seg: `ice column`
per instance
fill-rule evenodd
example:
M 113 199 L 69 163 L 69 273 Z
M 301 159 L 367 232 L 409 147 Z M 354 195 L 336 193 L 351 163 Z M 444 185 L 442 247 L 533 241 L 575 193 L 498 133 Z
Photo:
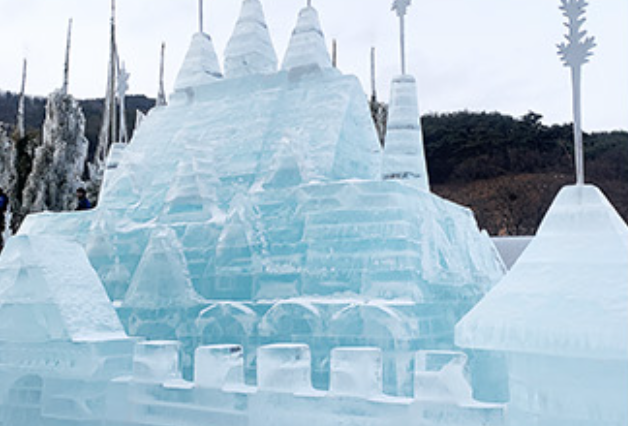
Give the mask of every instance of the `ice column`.
M 277 58 L 267 26 L 262 6 L 259 0 L 243 0 L 240 16 L 233 33 L 228 43 L 225 53 L 225 75 L 230 78 L 234 78 L 257 74 L 274 73 L 277 69 Z
M 175 91 L 181 91 L 198 86 L 211 83 L 222 77 L 219 64 L 212 41 L 210 36 L 204 33 L 199 32 L 194 35 L 183 64 L 176 79 L 175 87 Z
M 419 120 L 419 115 L 417 89 L 415 78 L 409 75 L 403 75 L 395 78 L 392 82 L 388 126 L 386 135 L 383 168 L 383 179 L 415 179 L 423 190 L 429 191 L 429 180 L 427 170 L 422 130 Z
M 309 6 L 301 10 L 296 27 L 293 32 L 284 60 L 282 70 L 288 70 L 301 67 L 316 66 L 322 69 L 332 68 L 332 63 L 325 42 L 324 34 L 321 27 L 317 11 L 313 7 Z

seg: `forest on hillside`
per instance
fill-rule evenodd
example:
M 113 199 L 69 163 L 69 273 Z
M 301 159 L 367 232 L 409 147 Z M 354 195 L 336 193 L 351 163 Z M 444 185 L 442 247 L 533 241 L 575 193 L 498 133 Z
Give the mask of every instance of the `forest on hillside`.
M 544 125 L 540 114 L 531 112 L 519 118 L 497 113 L 463 111 L 444 114 L 429 114 L 422 117 L 425 146 L 431 183 L 435 193 L 473 209 L 481 227 L 488 230 L 493 235 L 529 235 L 534 233 L 556 194 L 562 186 L 573 182 L 573 133 L 571 125 Z M 586 169 L 587 181 L 598 185 L 607 195 L 624 218 L 628 221 L 628 131 L 585 133 Z M 103 99 L 78 101 L 86 118 L 85 132 L 92 156 L 98 140 L 103 107 Z M 26 126 L 36 138 L 40 131 L 45 115 L 46 98 L 26 98 Z M 155 101 L 144 96 L 128 96 L 127 101 L 127 121 L 132 132 L 137 110 L 145 112 L 154 106 Z M 0 94 L 0 122 L 14 123 L 17 111 L 17 95 L 6 92 Z M 385 115 L 379 114 L 379 121 L 385 123 Z

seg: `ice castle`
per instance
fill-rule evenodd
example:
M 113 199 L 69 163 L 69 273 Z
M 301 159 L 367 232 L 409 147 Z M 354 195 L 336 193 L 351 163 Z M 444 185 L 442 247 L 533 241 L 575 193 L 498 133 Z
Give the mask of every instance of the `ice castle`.
M 509 274 L 488 235 L 480 231 L 470 211 L 430 193 L 420 125 L 415 80 L 407 74 L 393 80 L 386 149 L 382 151 L 361 84 L 332 66 L 316 10 L 308 5 L 301 13 L 280 67 L 259 0 L 246 0 L 225 54 L 223 71 L 208 34 L 194 35 L 168 104 L 152 110 L 129 145 L 112 146 L 99 207 L 91 212 L 31 215 L 0 257 L 0 426 L 70 425 L 299 425 L 314 421 L 323 425 L 525 425 L 626 425 L 627 378 L 628 242 L 626 226 L 596 188 L 566 189 L 555 203 L 539 235 Z M 574 388 L 580 373 L 597 387 Z M 595 278 L 607 291 L 590 287 Z

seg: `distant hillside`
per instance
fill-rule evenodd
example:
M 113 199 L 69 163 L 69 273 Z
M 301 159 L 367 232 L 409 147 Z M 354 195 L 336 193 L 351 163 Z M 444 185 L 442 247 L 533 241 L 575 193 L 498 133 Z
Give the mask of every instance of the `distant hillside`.
M 494 235 L 528 235 L 534 233 L 551 202 L 561 186 L 573 182 L 573 135 L 571 125 L 543 125 L 541 115 L 531 112 L 520 119 L 497 113 L 475 113 L 467 111 L 447 114 L 426 115 L 422 119 L 427 159 L 431 182 L 436 193 L 473 209 L 481 226 Z M 587 180 L 599 186 L 607 195 L 628 222 L 628 132 L 603 132 L 585 134 Z M 103 107 L 102 99 L 80 101 L 87 121 L 86 132 L 93 152 L 99 133 Z M 26 106 L 28 128 L 39 131 L 44 120 L 45 98 L 28 98 Z M 14 123 L 17 106 L 17 95 L 9 93 L 0 93 L 0 122 Z M 136 110 L 147 111 L 154 106 L 155 101 L 144 96 L 131 96 L 127 99 L 128 121 L 131 131 L 134 127 Z M 385 123 L 385 107 L 379 117 L 380 123 Z
M 575 182 L 573 170 L 573 133 L 571 125 L 544 126 L 539 115 L 532 112 L 519 119 L 497 113 L 479 113 L 461 112 L 459 113 L 426 116 L 422 119 L 430 177 L 435 192 L 451 200 L 470 207 L 475 211 L 480 225 L 494 235 L 529 235 L 534 233 L 560 187 Z M 624 218 L 628 222 L 628 132 L 585 133 L 586 169 L 587 181 L 595 184 L 603 190 Z

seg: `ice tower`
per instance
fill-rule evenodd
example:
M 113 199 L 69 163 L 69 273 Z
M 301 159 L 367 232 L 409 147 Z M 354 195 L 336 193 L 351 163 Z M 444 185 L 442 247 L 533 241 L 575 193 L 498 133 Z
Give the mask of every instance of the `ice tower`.
M 602 193 L 594 186 L 573 186 L 562 189 L 546 216 L 537 235 L 505 279 L 457 325 L 456 340 L 460 346 L 506 353 L 509 361 L 510 393 L 509 419 L 512 426 L 624 425 L 628 422 L 628 290 L 628 227 Z
M 357 404 L 380 418 L 401 419 L 451 415 L 473 418 L 468 424 L 482 424 L 486 417 L 500 419 L 501 407 L 477 405 L 470 395 L 464 372 L 465 354 L 454 354 L 454 324 L 489 291 L 504 273 L 504 267 L 487 234 L 479 230 L 471 211 L 435 196 L 417 179 L 382 179 L 382 152 L 365 94 L 358 80 L 332 67 L 316 9 L 310 6 L 301 11 L 280 71 L 275 69 L 274 54 L 259 1 L 246 0 L 225 56 L 224 79 L 208 34 L 195 34 L 168 104 L 150 111 L 128 147 L 111 151 L 98 208 L 87 213 L 43 214 L 28 217 L 20 233 L 25 237 L 73 238 L 84 247 L 129 336 L 150 341 L 136 346 L 134 376 L 114 381 L 110 403 L 132 411 L 137 421 L 123 424 L 168 424 L 163 407 L 188 401 L 185 410 L 198 410 L 192 401 L 206 393 L 203 387 L 225 383 L 237 364 L 235 394 L 219 396 L 233 402 L 233 416 L 256 424 L 256 413 L 279 396 L 289 408 L 300 391 L 308 393 L 304 405 L 312 416 L 327 397 L 360 398 Z M 420 136 L 414 80 L 405 76 L 394 101 L 392 134 Z M 337 424 L 336 402 L 325 405 L 328 424 Z M 354 360 L 373 370 L 366 376 L 351 368 Z M 278 410 L 265 416 L 291 417 L 276 404 Z M 434 383 L 439 390 L 433 395 L 424 383 Z M 384 394 L 398 398 L 391 407 Z M 299 377 L 293 382 L 282 377 Z

